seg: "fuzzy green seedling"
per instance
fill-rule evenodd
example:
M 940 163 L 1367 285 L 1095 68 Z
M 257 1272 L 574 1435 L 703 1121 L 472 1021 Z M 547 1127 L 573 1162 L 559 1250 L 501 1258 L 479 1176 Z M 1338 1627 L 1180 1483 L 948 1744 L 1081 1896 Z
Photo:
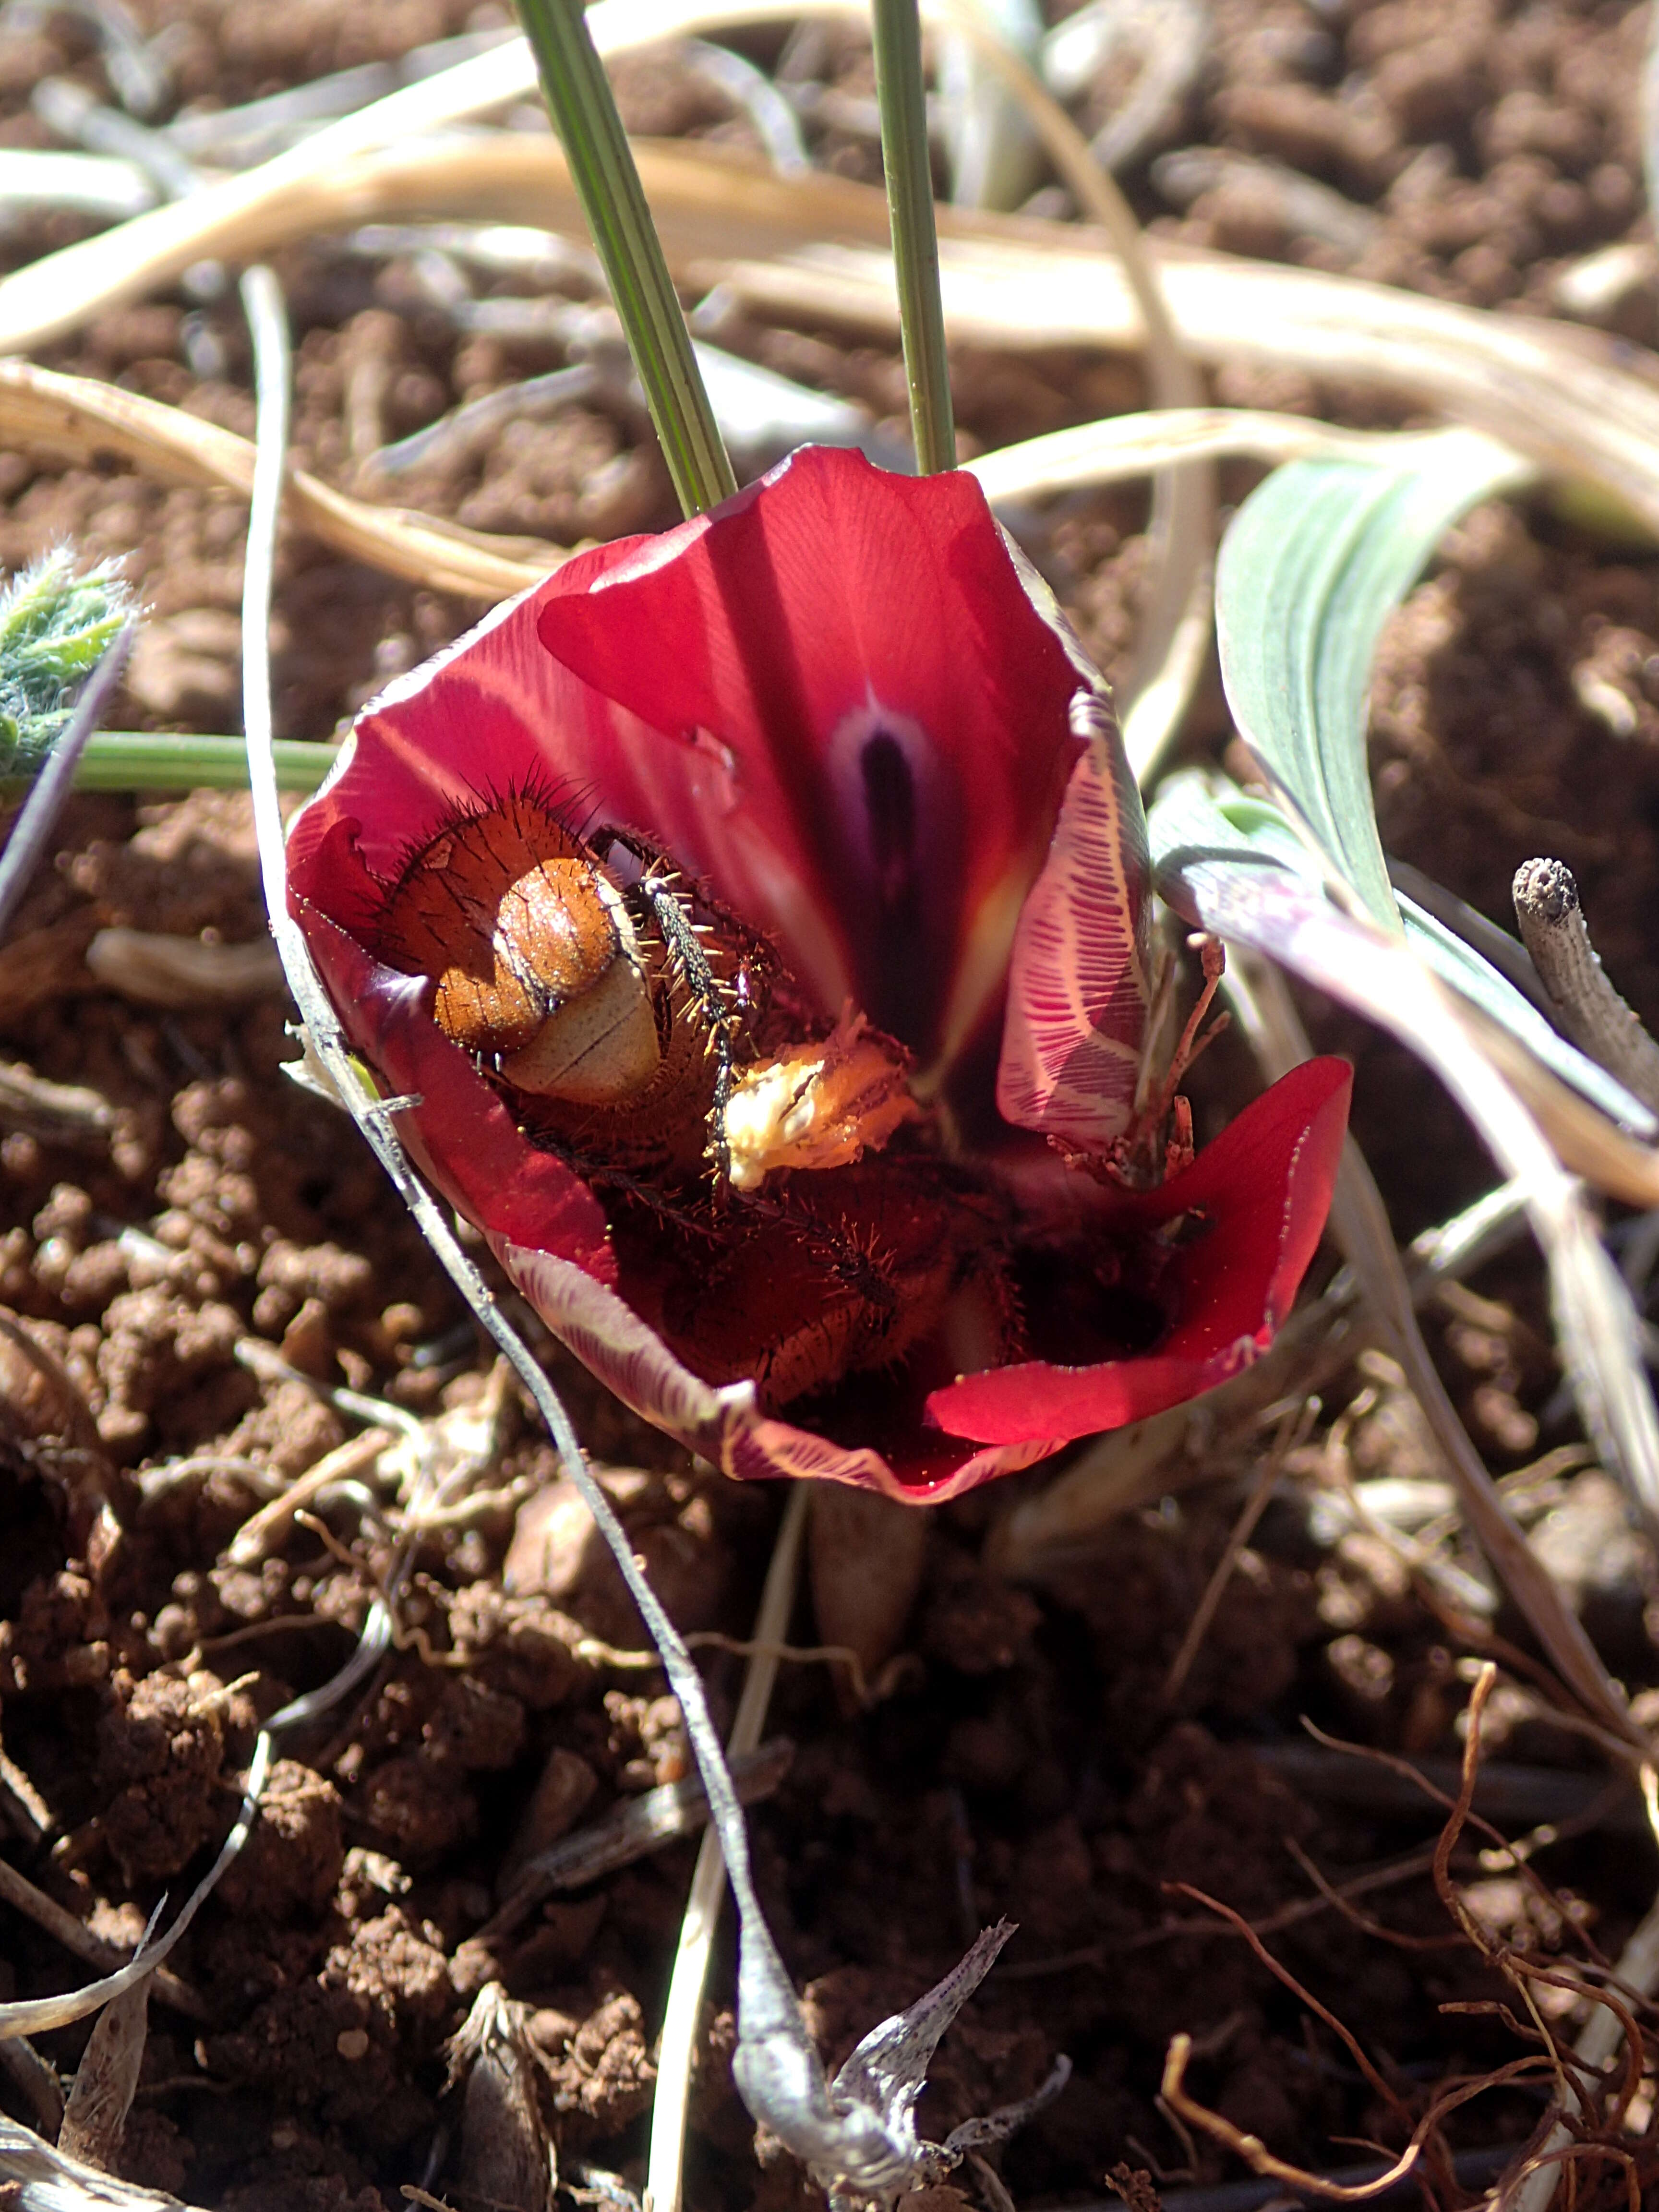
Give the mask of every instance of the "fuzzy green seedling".
M 75 692 L 99 662 L 132 611 L 133 593 L 112 562 L 104 562 L 77 575 L 72 550 L 60 545 L 19 573 L 0 592 L 0 775 L 28 775 L 39 767 L 68 720 Z

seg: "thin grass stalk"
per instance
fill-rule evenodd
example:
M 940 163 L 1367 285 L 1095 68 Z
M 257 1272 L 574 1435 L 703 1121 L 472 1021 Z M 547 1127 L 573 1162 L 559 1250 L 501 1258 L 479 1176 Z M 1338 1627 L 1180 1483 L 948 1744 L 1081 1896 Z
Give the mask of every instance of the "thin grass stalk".
M 561 1466 L 586 1504 L 659 1652 L 708 1801 L 711 1827 L 720 1836 L 738 1920 L 737 2061 L 746 2067 L 745 2098 L 757 2115 L 780 2133 L 823 2115 L 833 2124 L 820 2064 L 756 1893 L 744 1815 L 692 1656 L 638 1563 L 632 1544 L 585 1459 L 562 1401 L 465 1255 L 437 1200 L 411 1170 L 393 1125 L 398 1102 L 383 1100 L 350 1049 L 288 903 L 283 838 L 271 749 L 269 699 L 245 704 L 256 827 L 270 928 L 313 1055 L 409 1209 L 431 1249 L 531 1399 L 547 1429 Z M 283 466 L 289 364 L 286 321 L 275 279 L 264 270 L 251 272 L 243 290 L 255 343 L 258 457 L 251 521 L 273 537 Z M 270 574 L 268 553 L 257 571 L 267 592 Z
M 872 32 L 882 148 L 899 304 L 902 341 L 918 469 L 922 475 L 948 471 L 957 465 L 955 431 L 941 295 L 918 0 L 872 0 Z
M 1182 407 L 1122 415 L 1047 433 L 985 453 L 963 464 L 994 504 L 1066 494 L 1082 488 L 1130 481 L 1175 462 L 1244 459 L 1273 465 L 1310 457 L 1359 460 L 1406 469 L 1446 437 L 1444 430 L 1357 431 L 1308 418 L 1247 409 Z
M 108 792 L 183 791 L 198 788 L 246 789 L 249 783 L 246 744 L 240 736 L 152 735 L 145 732 L 104 732 L 89 738 L 75 766 L 74 786 L 76 790 Z M 316 789 L 339 757 L 339 746 L 326 743 L 277 739 L 273 746 L 278 790 L 307 794 Z M 28 778 L 0 779 L 0 797 L 27 788 Z
M 723 1901 L 725 1863 L 719 1836 L 711 1826 L 702 1837 L 689 1893 L 660 2034 L 648 2162 L 647 2193 L 653 2212 L 679 2212 L 690 2082 L 703 1994 Z M 753 1649 L 726 1750 L 730 1759 L 754 1750 L 761 1741 L 798 1583 L 811 1486 L 793 1485 L 777 1534 L 754 1627 Z
M 252 486 L 254 450 L 250 441 L 204 420 L 92 378 L 62 375 L 25 361 L 0 359 L 0 443 L 78 461 L 118 458 L 157 480 L 226 488 L 246 498 Z M 530 539 L 494 538 L 434 517 L 355 499 L 297 468 L 289 470 L 285 508 L 290 525 L 343 554 L 431 588 L 495 603 L 541 580 L 565 556 L 562 549 Z
M 547 106 L 561 140 L 683 511 L 689 516 L 715 506 L 737 490 L 735 476 L 697 367 L 688 331 L 617 106 L 579 0 L 519 0 L 520 14 L 537 58 Z

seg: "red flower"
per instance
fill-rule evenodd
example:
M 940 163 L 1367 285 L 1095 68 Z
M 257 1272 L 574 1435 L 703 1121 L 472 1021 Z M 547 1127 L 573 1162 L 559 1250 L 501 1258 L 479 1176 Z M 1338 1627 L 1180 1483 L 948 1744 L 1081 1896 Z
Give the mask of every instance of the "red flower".
M 1094 677 L 965 476 L 901 478 L 841 452 L 807 449 L 708 517 L 583 554 L 365 709 L 339 771 L 296 822 L 289 846 L 290 900 L 351 1041 L 391 1092 L 416 1098 L 397 1119 L 410 1153 L 486 1238 L 550 1327 L 627 1404 L 734 1475 L 825 1475 L 931 1502 L 1208 1389 L 1259 1355 L 1286 1313 L 1322 1231 L 1346 1119 L 1346 1067 L 1314 1061 L 1273 1087 L 1183 1174 L 1133 1194 L 1062 1159 L 1101 1162 L 1129 1124 L 1145 1007 L 1146 848 L 1139 807 Z

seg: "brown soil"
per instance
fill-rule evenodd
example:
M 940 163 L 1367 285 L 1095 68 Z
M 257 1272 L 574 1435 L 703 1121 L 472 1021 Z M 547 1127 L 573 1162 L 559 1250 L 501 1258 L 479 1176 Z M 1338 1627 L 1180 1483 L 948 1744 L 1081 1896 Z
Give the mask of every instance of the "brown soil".
M 1324 1414 L 1292 1454 L 1182 1682 L 1169 1674 L 1264 1445 L 1212 1460 L 1213 1480 L 1131 1515 L 1017 1588 L 984 1564 L 997 1519 L 1048 1470 L 932 1516 L 919 1595 L 881 1693 L 854 1711 L 842 1681 L 817 1665 L 786 1667 L 772 1717 L 797 1747 L 778 1791 L 752 1815 L 771 1923 L 832 2063 L 878 2018 L 912 2000 L 982 1925 L 1006 1913 L 1021 1924 L 1004 1963 L 945 2042 L 921 2109 L 930 2136 L 1030 2092 L 1069 2053 L 1072 2086 L 995 2162 L 1021 2212 L 1102 2197 L 1121 2161 L 1172 2191 L 1244 2169 L 1173 2126 L 1157 2101 L 1170 2038 L 1194 2039 L 1191 2087 L 1283 2158 L 1326 2170 L 1397 2147 L 1439 2087 L 1521 2055 L 1503 1979 L 1456 1934 L 1417 1858 L 1350 1915 L 1314 1900 L 1306 1861 L 1332 1882 L 1411 1858 L 1441 1816 L 1408 1789 L 1316 1784 L 1304 1715 L 1335 1734 L 1415 1757 L 1456 1758 L 1468 1622 L 1435 1612 L 1394 1548 L 1318 1507 L 1321 1490 L 1358 1479 L 1433 1477 L 1433 1450 L 1386 1362 L 1324 1380 Z M 484 1402 L 488 1360 L 404 1214 L 331 1109 L 280 1075 L 287 1008 L 148 1009 L 100 988 L 83 960 L 94 928 L 116 923 L 230 941 L 262 932 L 246 800 L 77 799 L 0 972 L 0 1059 L 97 1093 L 111 1110 L 84 1127 L 0 1106 L 0 1718 L 9 1857 L 94 1933 L 127 1943 L 201 1871 L 233 1814 L 258 1722 L 340 1664 L 387 1562 L 385 1532 L 349 1490 L 232 1553 L 258 1508 L 358 1430 L 325 1394 L 341 1384 L 441 1424 Z M 129 2177 L 201 2206 L 397 2212 L 405 2184 L 475 2204 L 444 2048 L 486 1981 L 519 1999 L 543 2120 L 568 2170 L 590 2160 L 638 2187 L 653 2049 L 693 1847 L 682 1842 L 478 1941 L 505 1865 L 685 1768 L 679 1725 L 660 1677 L 609 1660 L 643 1640 L 582 1510 L 553 1484 L 554 1456 L 509 1393 L 489 1476 L 494 1503 L 429 1534 L 399 1603 L 399 1644 L 356 1705 L 283 1746 L 258 1827 L 153 1998 L 143 2074 L 118 2159 Z M 1636 100 L 1646 15 L 1634 6 L 1218 0 L 1204 69 L 1127 181 L 1145 213 L 1197 242 L 1344 268 L 1479 304 L 1551 309 L 1562 267 L 1596 246 L 1643 234 Z M 1659 569 L 1540 511 L 1486 510 L 1462 530 L 1389 632 L 1376 694 L 1377 789 L 1385 841 L 1499 921 L 1515 866 L 1540 850 L 1576 869 L 1607 965 L 1650 1019 L 1659 1018 Z M 0 454 L 0 564 L 69 537 L 87 556 L 122 555 L 152 615 L 114 720 L 125 727 L 234 726 L 243 508 L 101 469 L 55 471 Z M 459 402 L 564 359 L 556 341 L 463 336 L 403 258 L 351 259 L 330 246 L 294 250 L 285 281 L 299 354 L 295 447 L 319 473 L 361 489 L 366 455 Z M 741 1638 L 752 1619 L 778 1501 L 701 1476 L 538 1339 L 675 1619 Z M 1540 1844 L 1546 1895 L 1459 1859 L 1470 1907 L 1496 1941 L 1613 1956 L 1652 1895 L 1652 1849 L 1612 1803 L 1593 1748 L 1545 1724 L 1516 1691 L 1491 1730 L 1492 1756 L 1552 1771 L 1561 1840 Z M 668 482 L 640 421 L 600 402 L 523 423 L 484 452 L 400 483 L 398 497 L 478 526 L 568 543 L 673 520 Z M 415 665 L 480 610 L 284 540 L 277 582 L 280 732 L 325 737 L 388 678 Z M 455 0 L 143 0 L 148 27 L 165 26 L 179 99 L 226 104 L 493 20 Z M 1433 1317 L 1447 1382 L 1500 1472 L 1576 1442 L 1534 1271 L 1510 1260 L 1448 1297 Z M 1637 1691 L 1659 1692 L 1653 1562 L 1586 1453 L 1549 1460 L 1529 1509 L 1611 1665 Z M 1467 1200 L 1492 1174 L 1442 1095 L 1396 1048 L 1314 1006 L 1322 1036 L 1359 1061 L 1355 1122 L 1403 1236 Z M 246 343 L 232 301 L 160 300 L 104 318 L 49 358 L 247 431 Z M 757 2150 L 728 2067 L 730 1960 L 718 1962 L 698 2075 L 689 2201 L 699 2212 L 815 2202 L 788 2161 Z M 964 355 L 958 389 L 966 434 L 986 446 L 1135 404 L 1133 370 L 1071 356 Z M 1145 505 L 1123 492 L 1073 503 L 1044 556 L 1109 672 L 1133 641 Z M 1368 221 L 1353 228 L 1285 216 L 1281 191 L 1237 168 L 1176 219 L 1147 161 L 1194 144 L 1269 157 L 1341 192 Z M 728 331 L 725 341 L 887 416 L 902 408 L 892 354 L 817 331 Z M 0 33 L 0 143 L 45 144 L 27 90 L 44 73 L 103 79 L 77 17 Z M 671 59 L 623 74 L 631 118 L 652 130 L 742 135 Z M 1297 1996 L 1174 1883 L 1188 1883 L 1274 1930 L 1274 1953 L 1382 2069 L 1385 2100 Z M 1459 2151 L 1518 2146 L 1534 2129 L 1547 2083 L 1488 2093 L 1448 2123 Z M 4 1908 L 9 1985 L 19 1996 L 83 1978 L 59 1943 Z M 1378 419 L 1370 402 L 1222 374 L 1229 398 Z M 849 173 L 872 174 L 870 141 L 842 121 L 812 126 L 815 152 Z M 853 102 L 870 88 L 856 44 L 826 38 L 817 66 Z M 1224 1046 L 1200 1094 L 1209 1113 L 1249 1079 Z M 1629 292 L 1618 310 L 1630 336 L 1659 327 L 1654 285 Z M 933 2212 L 994 2197 L 967 2169 L 925 2201 Z M 1612 2203 L 1626 2188 L 1611 2162 L 1581 2169 L 1579 2186 Z M 711 1649 L 708 1678 L 722 1716 L 740 1662 Z M 15 258 L 72 234 L 58 218 L 7 241 Z M 88 2028 L 41 2039 L 66 2078 Z M 1218 696 L 1194 718 L 1194 749 L 1224 736 Z M 1643 2137 L 1626 2140 L 1650 2193 L 1659 2166 Z

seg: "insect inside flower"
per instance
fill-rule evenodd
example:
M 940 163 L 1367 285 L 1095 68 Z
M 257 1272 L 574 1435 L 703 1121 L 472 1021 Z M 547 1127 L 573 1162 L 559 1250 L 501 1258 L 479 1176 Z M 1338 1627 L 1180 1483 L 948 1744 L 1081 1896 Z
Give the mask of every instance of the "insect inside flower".
M 729 1188 L 754 1190 L 773 1170 L 848 1164 L 917 1112 L 905 1086 L 908 1055 L 852 1017 L 822 1037 L 766 1050 L 805 1023 L 775 985 L 788 982 L 763 938 L 684 878 L 667 857 L 635 834 L 608 825 L 579 835 L 549 799 L 523 792 L 460 819 L 414 853 L 387 897 L 377 935 L 388 965 L 430 978 L 436 1025 L 495 1076 L 526 1135 L 585 1171 L 672 1212 L 695 1204 L 700 1181 L 716 1204 Z
M 619 1199 L 645 1245 L 679 1234 L 683 1267 L 662 1271 L 664 1309 L 679 1309 L 678 1334 L 734 1376 L 754 1364 L 769 1399 L 781 1404 L 846 1371 L 895 1359 L 935 1317 L 963 1256 L 959 1210 L 927 1197 L 911 1169 L 907 1195 L 835 1176 L 922 1114 L 907 1086 L 909 1055 L 849 1010 L 824 1033 L 770 947 L 641 836 L 611 825 L 573 829 L 551 799 L 524 791 L 462 817 L 414 852 L 387 895 L 375 939 L 387 965 L 430 979 L 433 1019 L 495 1084 L 524 1137 Z M 764 1313 L 747 1314 L 741 1285 L 762 1283 Z

